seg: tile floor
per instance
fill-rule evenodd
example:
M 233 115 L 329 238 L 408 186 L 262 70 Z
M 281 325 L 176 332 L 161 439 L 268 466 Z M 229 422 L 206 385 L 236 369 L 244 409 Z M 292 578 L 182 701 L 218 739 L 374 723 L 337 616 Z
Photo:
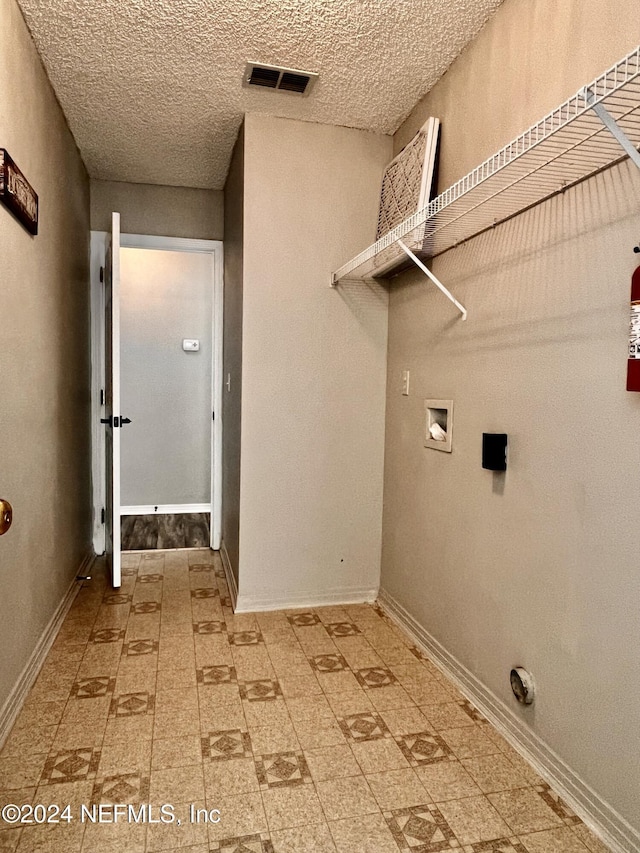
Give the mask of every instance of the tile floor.
M 25 853 L 146 853 L 433 853 L 452 850 L 469 853 L 601 853 L 606 849 L 405 635 L 374 607 L 363 605 L 233 616 L 219 557 L 208 550 L 124 554 L 123 587 L 114 592 L 99 571 L 82 587 L 0 757 L 0 804 L 71 804 L 72 823 L 0 828 L 0 852 Z M 106 819 L 113 815 L 110 804 L 149 804 L 157 821 L 161 804 L 172 804 L 182 825 L 145 822 L 93 823 L 79 820 L 81 806 L 103 805 Z M 219 809 L 219 823 L 191 822 L 188 804 L 202 810 Z

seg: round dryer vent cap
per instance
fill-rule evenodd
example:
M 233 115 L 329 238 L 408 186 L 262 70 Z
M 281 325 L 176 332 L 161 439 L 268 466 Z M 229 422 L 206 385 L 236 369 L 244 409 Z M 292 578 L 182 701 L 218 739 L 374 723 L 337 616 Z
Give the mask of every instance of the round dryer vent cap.
M 521 667 L 516 667 L 511 670 L 510 677 L 511 688 L 517 700 L 521 703 L 527 705 L 531 704 L 534 699 L 534 693 L 535 691 L 533 678 L 529 672 Z

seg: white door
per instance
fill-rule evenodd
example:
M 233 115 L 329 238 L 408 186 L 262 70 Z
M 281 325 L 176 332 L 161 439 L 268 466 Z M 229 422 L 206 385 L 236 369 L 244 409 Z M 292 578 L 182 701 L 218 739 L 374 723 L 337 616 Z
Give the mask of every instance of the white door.
M 107 563 L 113 587 L 118 588 L 121 584 L 121 525 L 120 502 L 120 430 L 121 424 L 120 401 L 120 337 L 119 296 L 120 274 L 120 213 L 113 213 L 111 235 L 106 255 L 104 269 L 105 299 L 105 416 L 103 420 L 106 430 L 106 502 L 105 525 Z

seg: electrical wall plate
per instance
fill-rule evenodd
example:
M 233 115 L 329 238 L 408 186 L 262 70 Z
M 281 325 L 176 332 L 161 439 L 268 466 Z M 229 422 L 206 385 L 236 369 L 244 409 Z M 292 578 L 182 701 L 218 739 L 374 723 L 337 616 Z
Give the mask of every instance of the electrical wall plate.
M 200 341 L 196 339 L 183 339 L 182 343 L 182 347 L 185 352 L 198 352 L 200 349 Z
M 482 467 L 488 470 L 504 472 L 507 468 L 507 451 L 508 435 L 505 433 L 483 433 L 482 438 Z
M 450 453 L 452 452 L 453 404 L 452 400 L 425 399 L 425 410 L 424 446 L 434 449 Z

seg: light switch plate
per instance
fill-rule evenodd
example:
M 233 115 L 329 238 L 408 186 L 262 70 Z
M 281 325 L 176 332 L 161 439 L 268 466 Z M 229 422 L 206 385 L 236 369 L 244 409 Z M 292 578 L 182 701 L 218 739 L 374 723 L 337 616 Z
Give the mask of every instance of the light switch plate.
M 195 339 L 183 339 L 182 346 L 183 350 L 187 352 L 197 352 L 200 348 L 200 344 L 199 340 Z
M 410 370 L 403 370 L 402 377 L 402 395 L 407 396 L 409 395 L 410 381 Z

